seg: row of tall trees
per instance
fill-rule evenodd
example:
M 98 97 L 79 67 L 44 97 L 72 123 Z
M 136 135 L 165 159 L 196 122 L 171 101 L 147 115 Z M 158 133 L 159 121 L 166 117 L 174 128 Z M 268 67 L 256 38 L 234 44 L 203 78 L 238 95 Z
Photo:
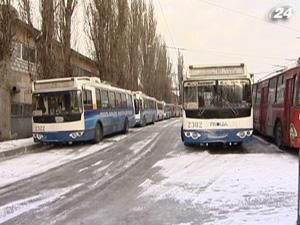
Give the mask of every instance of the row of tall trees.
M 85 5 L 87 13 L 86 20 L 86 30 L 93 47 L 90 52 L 96 63 L 100 78 L 117 86 L 136 91 L 140 90 L 149 95 L 165 101 L 171 101 L 171 72 L 172 66 L 168 55 L 167 48 L 165 43 L 157 31 L 157 22 L 155 16 L 153 3 L 143 0 L 88 0 Z M 71 63 L 71 57 L 72 51 L 71 46 L 72 22 L 83 18 L 74 18 L 74 11 L 78 4 L 78 0 L 39 0 L 41 20 L 41 32 L 33 38 L 37 41 L 37 50 L 38 70 L 40 78 L 50 78 L 55 77 L 59 74 L 64 74 L 64 76 L 73 76 L 73 69 Z M 21 17 L 27 24 L 33 28 L 32 15 L 32 0 L 19 0 L 19 10 Z M 9 0 L 1 0 L 5 6 L 11 4 Z
M 87 7 L 87 28 L 90 39 L 93 44 L 93 54 L 98 67 L 100 78 L 121 87 L 133 90 L 140 90 L 147 94 L 162 100 L 171 101 L 171 77 L 170 77 L 172 66 L 169 59 L 166 46 L 164 42 L 157 31 L 157 23 L 154 12 L 154 7 L 151 2 L 147 4 L 144 0 L 91 0 Z

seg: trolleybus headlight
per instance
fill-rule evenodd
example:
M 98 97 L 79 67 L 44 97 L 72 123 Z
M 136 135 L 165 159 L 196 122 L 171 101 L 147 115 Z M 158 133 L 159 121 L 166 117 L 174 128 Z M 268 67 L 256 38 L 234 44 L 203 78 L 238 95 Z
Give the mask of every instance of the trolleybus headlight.
M 187 137 L 191 137 L 191 132 L 184 132 L 185 136 Z
M 246 133 L 247 136 L 251 136 L 253 132 L 253 130 L 248 130 Z
M 37 134 L 33 134 L 33 137 L 39 140 L 40 140 L 44 137 L 43 134 L 35 133 Z
M 247 135 L 245 131 L 239 131 L 236 135 L 241 138 L 242 138 L 242 139 L 246 137 L 246 135 Z
M 83 134 L 82 130 L 81 132 L 73 132 L 68 135 L 73 139 L 75 139 L 82 136 Z
M 194 139 L 198 139 L 201 135 L 197 132 L 192 132 L 191 137 Z

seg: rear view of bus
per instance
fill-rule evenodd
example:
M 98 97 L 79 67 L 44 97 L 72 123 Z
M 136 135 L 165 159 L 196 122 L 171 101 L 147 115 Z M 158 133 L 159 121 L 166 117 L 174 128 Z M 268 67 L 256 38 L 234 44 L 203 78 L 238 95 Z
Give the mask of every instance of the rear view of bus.
M 252 141 L 253 123 L 253 116 L 251 98 L 251 77 L 247 72 L 244 64 L 233 65 L 199 66 L 190 66 L 183 80 L 183 123 L 181 131 L 182 140 L 185 145 L 217 143 L 222 143 L 230 145 L 239 145 L 244 142 Z

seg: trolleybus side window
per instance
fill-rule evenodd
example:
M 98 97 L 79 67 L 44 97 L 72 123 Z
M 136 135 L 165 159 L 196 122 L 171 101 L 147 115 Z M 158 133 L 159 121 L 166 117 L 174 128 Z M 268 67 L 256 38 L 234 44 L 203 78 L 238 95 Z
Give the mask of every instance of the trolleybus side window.
M 270 104 L 274 104 L 272 103 L 276 102 L 276 89 L 277 77 L 275 77 L 271 79 L 269 83 L 268 99 L 268 103 Z
M 123 93 L 121 95 L 122 104 L 122 108 L 127 108 L 127 102 L 126 95 L 127 94 Z
M 257 92 L 256 99 L 256 103 L 260 103 L 261 101 L 261 96 L 262 86 L 260 82 L 258 85 L 257 83 Z
M 101 90 L 101 103 L 102 103 L 101 105 L 103 109 L 105 109 L 109 108 L 109 103 L 108 94 L 107 90 Z
M 296 106 L 300 106 L 300 90 L 299 92 L 300 80 L 299 75 L 295 74 L 294 90 L 295 94 L 293 94 L 297 96 L 295 99 Z
M 134 100 L 135 114 L 138 114 L 140 109 L 140 102 L 139 104 L 140 100 L 135 98 Z
M 110 91 L 109 92 L 109 104 L 110 108 L 115 108 L 116 106 L 116 102 L 115 93 Z
M 277 94 L 276 103 L 283 103 L 284 97 L 284 91 L 285 87 L 284 78 L 283 74 L 278 77 L 277 86 Z
M 96 89 L 96 97 L 97 109 L 101 109 L 101 93 L 99 89 Z
M 129 93 L 127 96 L 127 106 L 128 108 L 132 108 L 133 106 L 132 101 L 132 97 Z
M 293 88 L 290 90 L 292 90 L 291 94 L 292 93 L 291 95 L 293 96 L 292 101 L 294 106 L 298 106 L 300 105 L 299 92 L 297 89 L 299 89 L 296 87 L 299 87 L 299 78 L 295 73 L 295 77 L 292 80 L 292 84 Z
M 93 108 L 92 101 L 92 92 L 89 90 L 84 90 L 83 93 L 83 99 L 84 109 L 87 110 L 91 110 Z
M 121 108 L 122 106 L 121 94 L 116 92 L 115 94 L 116 98 L 116 106 L 117 108 Z

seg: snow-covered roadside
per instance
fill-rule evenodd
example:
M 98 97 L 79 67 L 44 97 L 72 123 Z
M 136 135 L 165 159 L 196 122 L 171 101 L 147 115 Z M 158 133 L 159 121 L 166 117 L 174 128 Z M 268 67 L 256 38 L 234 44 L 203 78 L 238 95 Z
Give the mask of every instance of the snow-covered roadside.
M 24 155 L 23 156 L 0 162 L 0 187 L 4 186 L 29 177 L 43 173 L 51 169 L 67 163 L 74 160 L 79 159 L 99 151 L 113 144 L 114 143 L 100 143 L 88 147 L 84 146 L 81 149 L 75 150 L 71 148 L 64 148 L 51 150 L 46 152 Z
M 33 145 L 34 143 L 33 139 L 31 136 L 30 138 L 20 139 L 12 140 L 1 142 L 0 143 L 0 153 L 3 152 L 7 151 L 24 147 Z
M 118 135 L 113 137 L 105 139 L 105 141 L 98 144 L 91 145 L 87 144 L 78 149 L 74 150 L 71 146 L 67 147 L 63 147 L 59 149 L 55 149 L 43 152 L 25 155 L 15 158 L 7 160 L 0 162 L 0 188 L 7 185 L 18 181 L 24 179 L 43 173 L 51 169 L 55 168 L 72 161 L 85 157 L 94 153 L 102 150 L 127 137 L 127 135 Z
M 257 224 L 272 224 L 276 223 L 278 225 L 295 224 L 297 211 L 297 189 L 298 169 L 297 158 L 284 153 L 270 154 L 226 154 L 216 155 L 205 152 L 190 152 L 189 154 L 181 153 L 177 153 L 169 154 L 167 158 L 158 162 L 153 166 L 160 169 L 153 177 L 162 177 L 160 181 L 150 178 L 145 180 L 140 186 L 143 190 L 139 197 L 145 199 L 151 199 L 156 202 L 161 200 L 174 201 L 184 205 L 191 205 L 196 208 L 200 207 L 209 218 L 201 223 L 210 225 L 223 224 L 246 224 L 250 225 Z

